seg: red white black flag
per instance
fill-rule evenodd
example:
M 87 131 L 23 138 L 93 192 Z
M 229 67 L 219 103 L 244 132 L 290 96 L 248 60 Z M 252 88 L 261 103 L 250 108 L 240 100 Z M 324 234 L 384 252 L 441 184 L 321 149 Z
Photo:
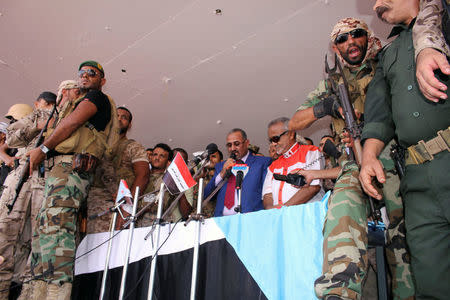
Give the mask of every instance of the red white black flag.
M 164 173 L 163 181 L 171 194 L 177 194 L 185 191 L 193 187 L 196 183 L 191 174 L 188 168 L 181 155 L 178 152 L 174 159 L 167 169 L 165 175 Z

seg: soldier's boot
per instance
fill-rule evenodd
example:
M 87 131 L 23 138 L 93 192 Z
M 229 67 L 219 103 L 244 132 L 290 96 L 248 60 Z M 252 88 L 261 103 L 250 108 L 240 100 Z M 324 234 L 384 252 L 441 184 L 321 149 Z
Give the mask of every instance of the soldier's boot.
M 18 299 L 16 300 L 39 300 L 44 299 L 46 298 L 47 290 L 47 283 L 41 280 L 34 280 L 23 284 L 21 293 Z
M 47 286 L 47 295 L 46 299 L 49 300 L 70 300 L 71 297 L 72 285 L 71 283 L 65 283 L 61 286 L 57 285 L 58 284 L 49 283 Z
M 9 291 L 11 283 L 8 279 L 8 281 L 0 281 L 0 299 L 3 300 L 3 299 L 7 300 L 9 297 Z

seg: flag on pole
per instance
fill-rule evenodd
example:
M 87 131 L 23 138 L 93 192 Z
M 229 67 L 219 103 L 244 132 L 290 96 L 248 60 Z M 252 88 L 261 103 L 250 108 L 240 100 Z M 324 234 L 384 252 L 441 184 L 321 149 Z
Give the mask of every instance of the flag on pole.
M 171 194 L 177 194 L 185 191 L 193 187 L 196 183 L 191 174 L 189 170 L 180 153 L 177 153 L 176 157 L 169 166 L 166 171 L 163 177 L 163 181 L 165 185 Z
M 123 209 L 127 212 L 131 214 L 132 212 L 132 203 L 131 198 L 132 200 L 132 195 L 125 180 L 121 179 L 120 182 L 118 191 L 116 199 L 116 203 L 120 202 L 124 197 L 126 197 L 126 201 L 122 206 Z

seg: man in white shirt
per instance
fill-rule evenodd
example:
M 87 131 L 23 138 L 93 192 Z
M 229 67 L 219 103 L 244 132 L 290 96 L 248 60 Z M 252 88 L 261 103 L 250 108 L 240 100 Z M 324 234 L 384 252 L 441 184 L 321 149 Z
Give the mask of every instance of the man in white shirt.
M 281 156 L 271 164 L 268 169 L 263 188 L 263 204 L 265 209 L 286 206 L 302 204 L 307 202 L 320 200 L 320 181 L 316 179 L 301 187 L 295 186 L 283 181 L 275 180 L 272 174 L 286 175 L 292 173 L 296 173 L 301 170 L 320 170 L 320 151 L 316 146 L 310 145 L 301 145 L 296 142 L 296 132 L 288 129 L 289 119 L 285 117 L 281 117 L 270 122 L 268 126 L 268 135 L 270 143 L 275 147 L 277 153 Z

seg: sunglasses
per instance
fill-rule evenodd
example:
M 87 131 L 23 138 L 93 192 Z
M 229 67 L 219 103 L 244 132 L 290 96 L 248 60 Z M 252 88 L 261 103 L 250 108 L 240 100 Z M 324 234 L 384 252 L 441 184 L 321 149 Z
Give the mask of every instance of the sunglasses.
M 285 131 L 279 135 L 277 136 L 270 137 L 269 140 L 270 143 L 278 143 L 283 135 L 287 133 L 288 131 L 289 130 Z
M 349 33 L 352 37 L 353 38 L 359 38 L 365 36 L 367 36 L 367 31 L 363 30 L 365 29 L 357 28 L 359 29 L 355 29 L 349 32 L 338 35 L 335 40 L 335 44 L 340 44 L 345 43 L 348 39 L 348 38 Z
M 86 73 L 89 77 L 94 77 L 98 74 L 95 70 L 91 69 L 82 69 L 78 71 L 78 76 L 81 77 Z
M 233 147 L 231 146 L 234 145 L 236 147 L 238 147 L 242 144 L 244 143 L 239 141 L 235 141 L 232 143 L 226 143 L 226 147 L 229 148 Z

